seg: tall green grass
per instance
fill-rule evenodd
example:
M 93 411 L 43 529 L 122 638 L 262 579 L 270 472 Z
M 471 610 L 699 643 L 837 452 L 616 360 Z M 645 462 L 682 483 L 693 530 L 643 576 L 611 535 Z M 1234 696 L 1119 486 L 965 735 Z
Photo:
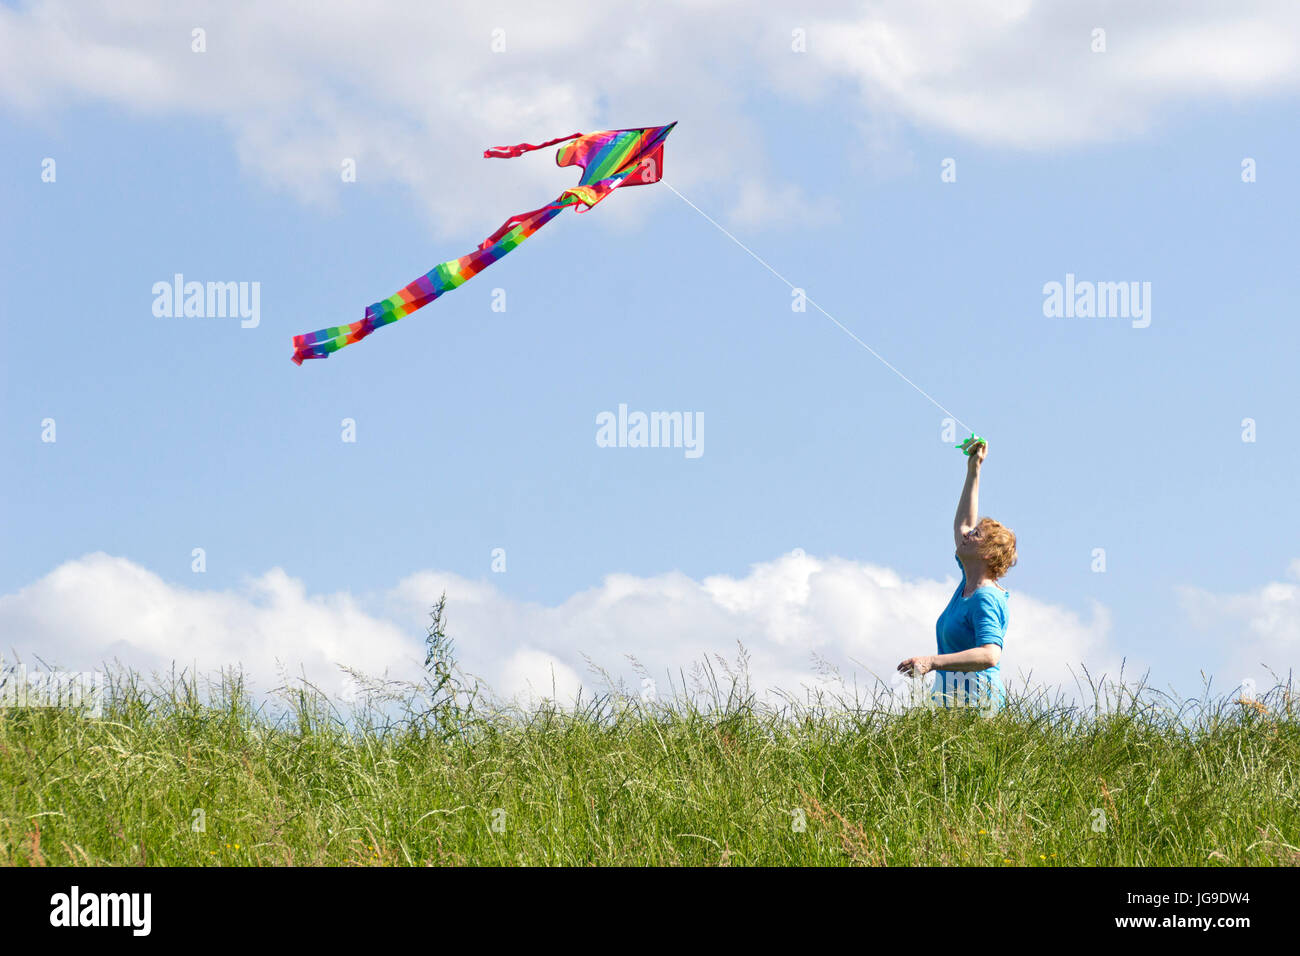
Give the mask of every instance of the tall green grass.
M 1253 701 L 1172 702 L 1138 689 L 1114 688 L 1085 708 L 1041 695 L 1016 695 L 999 715 L 888 706 L 883 695 L 836 694 L 762 703 L 749 690 L 742 669 L 720 677 L 709 667 L 657 702 L 618 689 L 573 706 L 518 709 L 495 703 L 457 673 L 436 618 L 426 681 L 419 684 L 369 682 L 359 700 L 345 706 L 302 682 L 255 697 L 235 673 L 205 683 L 189 675 L 145 679 L 125 669 L 112 672 L 101 718 L 66 709 L 0 708 L 0 862 L 12 865 L 514 865 L 1295 865 L 1300 859 L 1300 702 L 1288 682 Z

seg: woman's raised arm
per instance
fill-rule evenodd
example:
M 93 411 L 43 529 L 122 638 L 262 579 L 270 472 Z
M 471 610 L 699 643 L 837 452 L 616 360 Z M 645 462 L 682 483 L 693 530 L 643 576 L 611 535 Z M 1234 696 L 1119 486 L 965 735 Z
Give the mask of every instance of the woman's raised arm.
M 954 520 L 954 541 L 956 546 L 960 546 L 962 536 L 976 525 L 978 518 L 978 500 L 979 472 L 987 452 L 987 445 L 983 442 L 979 442 L 967 457 L 967 473 Z

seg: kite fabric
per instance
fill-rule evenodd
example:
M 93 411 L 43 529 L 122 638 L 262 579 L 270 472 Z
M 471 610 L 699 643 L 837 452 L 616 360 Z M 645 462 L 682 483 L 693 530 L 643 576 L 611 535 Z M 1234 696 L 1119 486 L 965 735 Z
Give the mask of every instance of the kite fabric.
M 563 142 L 555 160 L 558 166 L 581 166 L 584 170 L 578 185 L 564 190 L 556 200 L 535 210 L 514 215 L 471 253 L 438 265 L 394 295 L 368 307 L 362 320 L 345 326 L 328 328 L 294 337 L 293 361 L 300 366 L 305 359 L 327 358 L 330 353 L 365 338 L 378 328 L 392 323 L 459 286 L 512 250 L 570 205 L 582 213 L 589 210 L 620 186 L 658 183 L 663 171 L 663 144 L 676 122 L 664 126 L 574 134 L 535 145 L 527 143 L 485 150 L 484 158 L 510 158 Z

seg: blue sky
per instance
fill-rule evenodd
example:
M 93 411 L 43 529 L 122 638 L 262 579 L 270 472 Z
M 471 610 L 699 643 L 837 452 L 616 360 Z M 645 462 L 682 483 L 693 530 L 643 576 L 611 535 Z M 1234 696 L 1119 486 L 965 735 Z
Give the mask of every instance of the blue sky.
M 666 39 L 698 14 L 671 6 L 617 35 L 648 62 L 580 76 L 570 40 L 498 11 L 513 45 L 492 60 L 491 20 L 457 19 L 444 43 L 468 50 L 464 77 L 427 87 L 419 73 L 359 81 L 336 20 L 298 32 L 270 17 L 282 69 L 270 71 L 233 20 L 145 6 L 135 27 L 96 7 L 74 31 L 41 4 L 0 10 L 10 45 L 56 50 L 0 96 L 4 447 L 0 617 L 5 649 L 83 670 L 112 655 L 137 664 L 305 661 L 324 672 L 339 661 L 401 672 L 418 653 L 423 610 L 445 587 L 468 661 L 506 690 L 582 678 L 585 654 L 619 672 L 628 654 L 666 669 L 744 641 L 771 682 L 805 680 L 813 655 L 874 672 L 933 645 L 933 622 L 955 580 L 950 531 L 964 460 L 941 440 L 942 414 L 814 310 L 792 313 L 788 289 L 665 187 L 626 190 L 585 216 L 566 214 L 465 287 L 324 362 L 290 364 L 291 335 L 347 321 L 440 261 L 466 253 L 510 214 L 542 204 L 576 179 L 545 150 L 512 160 L 480 160 L 483 148 L 586 130 L 680 122 L 667 144 L 664 178 L 991 443 L 981 509 L 1013 527 L 1021 540 L 1004 668 L 1063 680 L 1070 665 L 1151 669 L 1153 683 L 1195 693 L 1203 670 L 1226 687 L 1294 666 L 1299 648 L 1295 495 L 1295 274 L 1296 18 L 1271 4 L 1247 5 L 1230 24 L 1196 12 L 1132 23 L 1104 4 L 1108 52 L 1090 53 L 1090 27 L 1030 4 L 1015 22 L 957 26 L 934 42 L 961 67 L 879 68 L 934 53 L 905 8 L 826 7 L 808 27 L 807 53 L 789 49 L 798 15 L 777 15 L 676 47 Z M 1043 316 L 1043 286 L 1070 274 L 1089 280 L 1151 283 L 1151 322 Z M 595 417 L 620 406 L 702 414 L 704 451 L 597 447 Z M 190 280 L 260 283 L 260 320 L 154 317 L 152 286 L 178 273 Z M 883 47 L 875 59 L 842 42 L 837 17 Z M 1196 62 L 1174 61 L 1190 36 L 1219 38 Z M 1250 56 L 1254 25 L 1275 18 L 1268 55 Z M 190 19 L 207 22 L 208 53 L 190 51 Z M 358 158 L 356 184 L 337 175 L 347 156 Z M 492 549 L 505 549 L 506 572 L 492 571 Z M 356 421 L 356 442 L 341 441 L 343 419 Z

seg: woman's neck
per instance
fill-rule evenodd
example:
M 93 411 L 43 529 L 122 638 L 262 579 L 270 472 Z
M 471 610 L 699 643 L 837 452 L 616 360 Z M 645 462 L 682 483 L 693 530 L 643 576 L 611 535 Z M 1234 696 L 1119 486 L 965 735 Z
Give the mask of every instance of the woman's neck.
M 992 585 L 996 586 L 996 579 L 988 573 L 987 566 L 984 561 L 977 559 L 964 559 L 959 557 L 966 575 L 966 588 L 963 594 L 969 594 L 982 587 Z

